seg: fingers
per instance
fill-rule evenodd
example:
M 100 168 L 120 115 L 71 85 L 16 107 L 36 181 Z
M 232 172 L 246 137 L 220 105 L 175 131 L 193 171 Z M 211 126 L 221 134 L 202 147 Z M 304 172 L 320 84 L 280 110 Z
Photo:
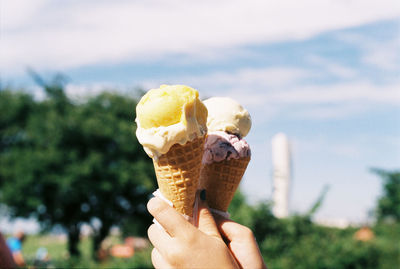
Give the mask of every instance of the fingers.
M 159 198 L 155 197 L 150 199 L 147 205 L 148 210 L 150 213 L 161 225 L 167 232 L 167 233 L 173 237 L 180 235 L 178 234 L 183 234 L 187 233 L 191 229 L 193 229 L 193 227 L 190 223 L 186 221 L 182 215 L 181 215 L 173 208 Z
M 214 217 L 218 228 L 220 232 L 229 247 L 233 255 L 242 268 L 266 268 L 265 264 L 262 258 L 262 256 L 254 236 L 253 232 L 247 227 L 234 222 L 234 221 L 227 219 L 215 213 Z
M 223 217 L 218 214 L 214 214 L 214 217 L 217 228 L 221 235 L 229 241 L 244 242 L 248 242 L 250 239 L 251 241 L 255 239 L 253 234 L 251 230 L 247 227 L 239 224 L 229 219 L 227 219 Z
M 208 208 L 206 201 L 206 191 L 202 190 L 198 196 L 197 199 L 199 199 L 199 210 L 198 229 L 204 233 L 211 236 L 219 238 L 221 238 L 220 234 L 219 234 L 217 226 L 215 222 L 212 214 Z
M 152 251 L 151 256 L 152 263 L 155 268 L 160 268 L 164 269 L 171 268 L 173 267 L 167 262 L 156 248 L 155 247 Z
M 161 251 L 163 250 L 167 250 L 168 249 L 170 244 L 171 244 L 171 238 L 167 233 L 167 232 L 160 227 L 159 227 L 155 224 L 153 224 L 149 227 L 148 232 L 148 237 L 150 241 L 154 247 Z

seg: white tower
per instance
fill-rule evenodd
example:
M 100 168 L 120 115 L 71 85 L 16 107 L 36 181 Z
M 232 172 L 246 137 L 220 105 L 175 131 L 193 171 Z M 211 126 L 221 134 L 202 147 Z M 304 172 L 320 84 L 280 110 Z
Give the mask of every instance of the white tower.
M 273 174 L 273 212 L 276 217 L 281 218 L 286 218 L 289 214 L 289 190 L 291 174 L 291 152 L 289 143 L 288 139 L 286 135 L 282 133 L 277 133 L 272 139 L 272 152 Z

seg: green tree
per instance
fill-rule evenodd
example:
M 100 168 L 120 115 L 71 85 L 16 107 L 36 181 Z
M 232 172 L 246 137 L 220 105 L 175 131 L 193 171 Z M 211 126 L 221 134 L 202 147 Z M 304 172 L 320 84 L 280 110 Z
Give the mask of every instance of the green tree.
M 378 169 L 374 169 L 372 170 L 382 178 L 384 182 L 383 187 L 383 195 L 379 198 L 377 208 L 377 216 L 379 221 L 387 219 L 391 219 L 396 222 L 400 222 L 400 171 L 395 171 L 391 172 Z
M 136 101 L 130 97 L 116 94 L 104 93 L 82 102 L 73 102 L 64 93 L 64 80 L 58 77 L 50 83 L 45 83 L 37 76 L 36 80 L 44 89 L 47 96 L 43 101 L 36 101 L 28 94 L 7 90 L 0 90 L 0 202 L 7 205 L 12 216 L 36 217 L 45 229 L 60 225 L 65 229 L 68 235 L 69 251 L 71 255 L 79 255 L 78 247 L 80 226 L 85 223 L 92 225 L 95 231 L 93 249 L 96 250 L 109 231 L 110 227 L 122 225 L 128 217 L 135 220 L 130 225 L 146 226 L 152 220 L 146 210 L 146 203 L 151 192 L 155 187 L 155 177 L 151 161 L 145 153 L 136 139 L 134 122 Z M 138 233 L 145 234 L 145 230 L 136 229 Z

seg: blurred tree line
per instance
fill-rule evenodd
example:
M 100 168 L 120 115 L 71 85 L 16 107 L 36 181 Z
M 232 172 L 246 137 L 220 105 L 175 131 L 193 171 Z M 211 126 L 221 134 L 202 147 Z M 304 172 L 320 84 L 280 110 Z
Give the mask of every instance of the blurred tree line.
M 135 135 L 136 126 L 134 122 L 136 102 L 134 98 L 118 94 L 103 93 L 80 102 L 73 101 L 65 94 L 65 80 L 60 75 L 49 82 L 44 81 L 34 73 L 35 80 L 44 90 L 46 97 L 42 100 L 36 100 L 29 93 L 7 89 L 0 89 L 0 203 L 6 204 L 12 216 L 36 218 L 45 230 L 58 225 L 65 229 L 68 235 L 69 251 L 71 255 L 79 255 L 78 244 L 81 224 L 90 224 L 95 232 L 93 247 L 95 251 L 114 225 L 129 227 L 129 232 L 138 235 L 144 235 L 151 219 L 145 207 L 150 194 L 155 188 L 156 181 L 151 160 L 144 152 Z
M 383 187 L 383 194 L 378 201 L 376 212 L 377 218 L 379 222 L 383 222 L 387 221 L 394 222 L 400 222 L 400 171 L 396 171 L 390 172 L 379 169 L 373 169 L 372 171 L 381 177 L 384 182 Z
M 125 234 L 144 236 L 152 219 L 145 207 L 151 192 L 157 187 L 151 160 L 144 152 L 135 135 L 135 114 L 136 98 L 114 93 L 103 93 L 78 102 L 70 99 L 65 92 L 65 80 L 60 76 L 47 83 L 34 74 L 34 78 L 46 94 L 45 98 L 38 100 L 28 93 L 11 89 L 0 89 L 0 203 L 6 204 L 11 216 L 35 217 L 46 231 L 57 225 L 64 228 L 68 235 L 69 251 L 71 255 L 78 255 L 79 229 L 85 223 L 93 226 L 93 254 L 107 234 L 112 225 L 120 226 Z M 291 216 L 285 219 L 278 219 L 273 216 L 270 203 L 266 202 L 250 205 L 243 194 L 238 192 L 229 209 L 232 219 L 252 229 L 269 268 L 400 268 L 400 171 L 391 172 L 375 169 L 376 173 L 383 179 L 383 193 L 378 201 L 375 212 L 377 222 L 370 226 L 375 236 L 372 240 L 364 241 L 357 240 L 354 235 L 359 227 L 351 227 L 344 229 L 325 227 L 313 223 L 312 218 L 322 203 L 328 189 L 323 190 L 320 197 L 308 212 Z M 61 261 L 59 267 L 71 267 Z M 138 265 L 127 262 L 127 268 Z M 149 261 L 141 263 L 144 267 Z
M 272 213 L 271 204 L 267 202 L 262 202 L 256 205 L 250 205 L 246 202 L 246 198 L 240 192 L 236 194 L 229 209 L 232 219 L 251 228 L 253 231 L 268 268 L 293 268 L 300 269 L 305 268 L 328 269 L 378 268 L 387 269 L 400 268 L 400 173 L 396 171 L 391 172 L 380 170 L 374 170 L 383 180 L 383 195 L 379 198 L 375 213 L 376 221 L 362 228 L 371 231 L 372 237 L 367 239 L 357 238 L 357 232 L 363 229 L 359 227 L 336 228 L 319 225 L 312 221 L 314 214 L 321 205 L 327 192 L 327 187 L 323 190 L 319 198 L 311 207 L 308 212 L 301 214 L 296 214 L 284 219 L 278 219 Z

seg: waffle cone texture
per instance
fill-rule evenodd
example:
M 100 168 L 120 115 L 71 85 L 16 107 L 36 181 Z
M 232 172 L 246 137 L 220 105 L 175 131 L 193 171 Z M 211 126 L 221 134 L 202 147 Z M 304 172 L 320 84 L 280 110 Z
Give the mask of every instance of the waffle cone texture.
M 198 190 L 201 165 L 201 161 L 203 154 L 205 137 L 200 137 L 183 145 L 177 144 L 173 145 L 167 153 L 160 156 L 157 160 L 153 158 L 153 162 L 157 178 L 158 185 L 161 192 L 168 200 L 172 202 L 176 210 L 182 214 L 192 217 L 193 215 L 193 209 L 197 188 Z
M 203 165 L 201 172 L 200 181 L 201 181 L 200 185 L 202 189 L 206 189 L 207 193 L 207 202 L 210 208 L 216 209 L 221 211 L 226 212 L 231 202 L 249 163 L 250 157 L 236 159 L 226 160 Z

